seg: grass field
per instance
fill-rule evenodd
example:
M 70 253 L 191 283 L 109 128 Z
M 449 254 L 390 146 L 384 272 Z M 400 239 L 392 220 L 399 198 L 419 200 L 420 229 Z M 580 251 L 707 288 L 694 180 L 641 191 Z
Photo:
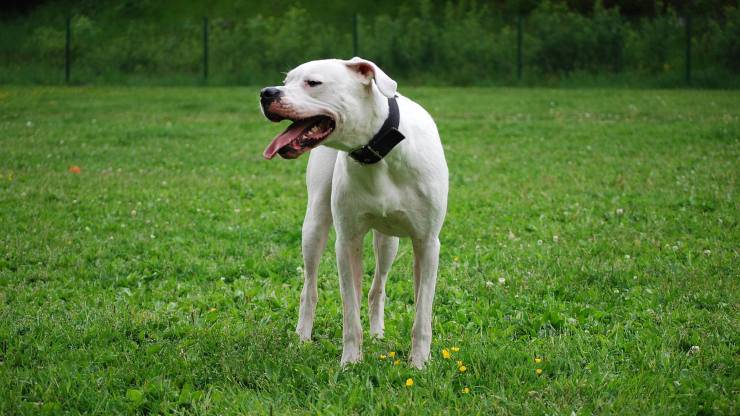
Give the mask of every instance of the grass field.
M 445 146 L 451 175 L 449 211 L 441 239 L 442 251 L 434 320 L 433 359 L 424 372 L 406 365 L 413 315 L 410 243 L 403 240 L 387 286 L 386 340 L 364 340 L 365 362 L 341 371 L 341 308 L 332 242 L 321 264 L 317 320 L 312 343 L 301 345 L 294 334 L 301 284 L 300 230 L 305 204 L 304 175 L 306 159 L 262 161 L 261 150 L 283 126 L 265 122 L 257 110 L 257 88 L 0 88 L 0 414 L 150 412 L 154 413 L 395 414 L 737 414 L 740 373 L 738 181 L 740 149 L 740 92 L 675 91 L 478 89 L 401 89 L 435 115 Z M 367 243 L 365 291 L 369 286 L 373 263 Z M 441 350 L 459 347 L 445 360 Z

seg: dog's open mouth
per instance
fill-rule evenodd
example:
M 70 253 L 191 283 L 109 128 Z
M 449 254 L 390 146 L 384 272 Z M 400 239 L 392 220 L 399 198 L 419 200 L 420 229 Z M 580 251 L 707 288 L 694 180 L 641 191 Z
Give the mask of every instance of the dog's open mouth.
M 282 157 L 288 159 L 292 159 L 296 158 L 305 152 L 317 146 L 332 133 L 335 127 L 335 123 L 333 119 L 327 116 L 320 115 L 304 119 L 296 120 L 283 132 L 274 138 L 273 140 L 264 151 L 263 156 L 267 159 L 272 159 L 277 152 Z

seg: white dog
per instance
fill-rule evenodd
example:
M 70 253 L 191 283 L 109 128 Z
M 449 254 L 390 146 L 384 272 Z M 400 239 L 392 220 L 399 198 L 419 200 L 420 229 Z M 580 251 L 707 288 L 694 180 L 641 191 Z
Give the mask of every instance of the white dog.
M 436 283 L 440 245 L 438 237 L 446 214 L 448 187 L 448 171 L 436 124 L 422 107 L 396 92 L 397 84 L 372 62 L 358 58 L 347 61 L 334 59 L 307 62 L 288 72 L 283 86 L 264 88 L 261 92 L 261 105 L 264 115 L 271 121 L 292 120 L 292 124 L 272 141 L 263 154 L 268 160 L 279 154 L 285 158 L 294 158 L 311 149 L 307 173 L 308 205 L 304 221 L 302 241 L 305 279 L 301 297 L 300 314 L 296 331 L 303 340 L 310 340 L 317 299 L 317 280 L 318 266 L 332 221 L 336 230 L 336 251 L 343 305 L 343 343 L 342 366 L 362 359 L 362 330 L 360 316 L 363 236 L 373 228 L 376 265 L 374 279 L 369 294 L 370 335 L 383 337 L 383 314 L 386 278 L 398 248 L 398 237 L 411 237 L 414 254 L 414 289 L 416 313 L 412 331 L 410 363 L 421 369 L 429 358 L 432 333 L 432 306 Z

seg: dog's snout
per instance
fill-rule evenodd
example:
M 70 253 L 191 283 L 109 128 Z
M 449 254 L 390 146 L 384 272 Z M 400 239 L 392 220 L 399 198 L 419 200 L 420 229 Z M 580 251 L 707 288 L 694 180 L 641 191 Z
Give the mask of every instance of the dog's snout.
M 269 87 L 262 89 L 260 93 L 260 97 L 263 99 L 275 99 L 281 96 L 281 90 L 277 88 L 273 87 Z
M 279 103 L 279 100 L 282 95 L 282 91 L 278 88 L 274 87 L 265 87 L 260 92 L 260 103 L 264 114 L 269 120 L 274 122 L 278 122 L 284 119 L 284 117 L 274 112 L 273 105 Z

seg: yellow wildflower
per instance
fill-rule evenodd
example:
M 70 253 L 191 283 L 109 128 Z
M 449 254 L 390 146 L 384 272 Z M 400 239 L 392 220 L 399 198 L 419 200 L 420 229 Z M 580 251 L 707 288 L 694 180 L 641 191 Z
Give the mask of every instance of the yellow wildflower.
M 538 376 L 542 374 L 543 370 L 541 368 L 537 368 L 536 371 L 536 373 Z
M 393 363 L 393 365 L 398 365 L 400 364 L 400 360 L 398 359 L 396 359 Z
M 382 354 L 378 357 L 382 360 L 385 360 L 386 359 L 386 355 L 384 354 Z
M 405 383 L 405 386 L 408 387 L 412 387 L 414 384 L 414 382 L 412 378 L 408 378 Z
M 468 394 L 470 391 L 471 390 L 467 387 L 465 387 L 462 389 L 462 393 L 464 394 Z
M 460 348 L 456 346 L 454 346 L 450 349 L 454 352 L 459 352 L 460 350 Z
M 442 350 L 442 355 L 444 359 L 450 359 L 451 355 L 449 350 L 445 348 L 445 349 Z
M 538 357 L 534 357 L 536 358 L 534 359 L 535 363 L 540 363 L 542 362 L 542 358 Z
M 459 360 L 456 362 L 458 367 L 460 367 L 464 365 L 463 361 Z
M 467 370 L 466 366 L 463 365 L 458 368 L 461 373 L 466 371 Z
M 388 355 L 390 358 L 394 358 L 396 354 L 396 352 L 394 351 L 392 351 L 388 353 Z

